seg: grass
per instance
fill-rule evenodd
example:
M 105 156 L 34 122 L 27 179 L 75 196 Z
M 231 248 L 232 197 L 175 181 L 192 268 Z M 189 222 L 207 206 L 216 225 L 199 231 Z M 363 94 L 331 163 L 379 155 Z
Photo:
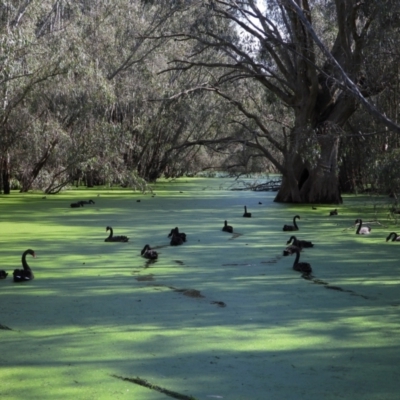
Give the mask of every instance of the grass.
M 42 193 L 0 195 L 1 228 L 1 267 L 11 275 L 0 283 L 1 302 L 0 327 L 0 338 L 2 345 L 0 360 L 0 398 L 13 399 L 167 399 L 169 395 L 113 377 L 137 377 L 153 387 L 164 388 L 189 398 L 260 399 L 397 399 L 399 352 L 399 244 L 384 242 L 388 232 L 400 229 L 388 216 L 389 199 L 347 196 L 334 217 L 328 215 L 333 206 L 286 205 L 273 203 L 274 193 L 231 191 L 232 179 L 190 178 L 156 183 L 153 195 L 114 188 L 69 191 L 43 199 Z M 295 214 L 300 214 L 298 238 L 315 242 L 315 247 L 302 252 L 300 259 L 312 263 L 314 277 L 327 285 L 304 280 L 291 267 L 294 257 L 280 257 L 291 232 L 282 232 L 282 225 L 291 223 Z M 35 280 L 20 285 L 10 279 L 13 268 L 19 268 L 21 254 L 27 247 L 36 250 L 37 258 L 27 258 L 35 274 Z M 169 246 L 168 233 L 175 225 L 188 235 L 188 242 L 178 247 Z M 145 243 L 158 248 L 159 260 L 150 264 L 139 256 Z M 112 225 L 115 235 L 128 235 L 129 243 L 105 243 L 106 225 Z M 371 223 L 372 233 L 368 236 L 355 235 L 354 221 L 357 217 Z M 96 205 L 72 210 L 69 203 L 91 197 Z M 234 229 L 234 235 L 221 231 L 225 218 Z M 242 218 L 244 204 L 253 218 Z M 342 290 L 326 290 L 325 286 L 337 287 Z

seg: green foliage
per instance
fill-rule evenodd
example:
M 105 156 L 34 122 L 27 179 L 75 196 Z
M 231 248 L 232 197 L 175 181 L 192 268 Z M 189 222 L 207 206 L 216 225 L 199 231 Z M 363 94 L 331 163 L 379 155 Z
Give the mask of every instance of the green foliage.
M 173 177 L 196 173 L 205 169 L 227 169 L 240 173 L 259 171 L 286 171 L 284 164 L 288 154 L 299 154 L 304 163 L 316 167 L 321 153 L 314 129 L 327 115 L 320 116 L 315 103 L 319 104 L 317 75 L 322 69 L 337 81 L 338 74 L 325 66 L 326 59 L 306 36 L 302 37 L 294 15 L 278 1 L 267 2 L 265 11 L 258 2 L 191 1 L 89 2 L 45 2 L 5 3 L 0 5 L 0 88 L 3 100 L 0 109 L 0 172 L 6 171 L 21 184 L 23 190 L 36 189 L 53 192 L 79 181 L 146 188 L 144 182 L 153 182 L 163 175 Z M 357 83 L 363 73 L 362 93 L 371 97 L 389 86 L 380 108 L 388 109 L 395 120 L 398 100 L 396 81 L 398 60 L 398 5 L 395 1 L 354 3 L 354 14 L 345 12 L 344 17 L 357 16 L 353 24 L 338 25 L 336 7 L 343 2 L 319 1 L 309 3 L 314 30 L 333 51 L 341 27 L 356 26 L 358 34 L 371 16 L 371 24 L 358 57 L 352 59 L 346 71 Z M 342 110 L 336 104 L 332 123 L 343 124 L 352 109 L 336 85 L 331 85 L 328 94 L 329 100 L 344 100 L 345 106 Z M 346 69 L 346 58 L 354 49 L 336 56 Z M 361 130 L 365 116 L 361 116 L 354 129 Z M 369 167 L 364 165 L 357 170 L 369 171 Z M 296 141 L 291 138 L 301 131 Z

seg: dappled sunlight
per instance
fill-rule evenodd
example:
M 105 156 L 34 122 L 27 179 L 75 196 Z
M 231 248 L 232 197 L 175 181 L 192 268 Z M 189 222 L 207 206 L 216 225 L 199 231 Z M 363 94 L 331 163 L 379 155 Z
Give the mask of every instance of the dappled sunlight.
M 397 379 L 391 368 L 399 362 L 398 288 L 400 244 L 385 241 L 388 232 L 397 229 L 387 215 L 387 199 L 374 200 L 372 205 L 367 197 L 347 197 L 335 216 L 329 216 L 330 206 L 288 205 L 273 203 L 274 193 L 226 190 L 233 184 L 230 179 L 183 178 L 157 183 L 153 188 L 155 196 L 124 189 L 73 190 L 42 199 L 40 194 L 16 194 L 0 197 L 2 216 L 2 268 L 11 273 L 0 285 L 3 306 L 0 324 L 12 330 L 0 329 L 3 346 L 0 367 L 6 371 L 0 394 L 10 398 L 111 398 L 160 399 L 158 393 L 112 376 L 140 377 L 152 383 L 199 399 L 214 396 L 249 399 L 252 394 L 272 390 L 275 398 L 284 398 L 290 387 L 296 395 L 290 399 L 331 398 L 333 385 L 338 394 L 351 392 L 351 399 L 395 398 Z M 296 214 L 301 215 L 295 237 L 313 242 L 316 247 L 303 249 L 300 259 L 312 263 L 312 279 L 307 280 L 292 269 L 294 256 L 283 257 L 282 252 L 292 232 L 281 231 Z M 20 284 L 12 283 L 12 270 L 21 266 L 21 253 L 28 248 L 35 249 L 37 258 L 26 258 L 35 274 L 35 280 Z M 180 246 L 170 246 L 167 234 L 176 226 L 187 235 L 188 241 Z M 373 227 L 369 236 L 355 235 L 354 219 L 361 217 Z M 105 243 L 107 225 L 114 227 L 114 235 L 125 235 L 130 238 L 128 243 Z M 159 252 L 158 261 L 150 263 L 139 254 L 146 243 Z M 77 209 L 69 208 L 70 202 L 93 198 L 97 204 Z M 221 231 L 225 219 L 233 226 L 233 234 Z M 385 393 L 378 387 L 382 379 L 388 380 Z M 252 218 L 243 218 L 243 208 L 246 204 Z M 28 383 L 21 384 L 20 376 L 29 377 Z

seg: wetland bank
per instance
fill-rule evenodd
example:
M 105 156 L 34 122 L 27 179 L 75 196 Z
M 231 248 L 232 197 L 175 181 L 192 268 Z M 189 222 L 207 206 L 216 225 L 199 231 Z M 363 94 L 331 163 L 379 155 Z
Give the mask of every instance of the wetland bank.
M 35 250 L 37 258 L 29 260 L 36 279 L 19 285 L 10 278 L 0 281 L 1 298 L 0 335 L 2 346 L 0 361 L 0 396 L 5 399 L 165 399 L 173 397 L 203 399 L 397 399 L 399 369 L 399 251 L 398 244 L 385 241 L 387 234 L 399 228 L 388 214 L 388 198 L 346 197 L 335 216 L 329 216 L 330 206 L 288 205 L 273 202 L 274 192 L 232 191 L 233 179 L 184 178 L 173 181 L 161 181 L 154 186 L 154 193 L 145 194 L 119 189 L 73 190 L 46 197 L 33 193 L 2 196 L 0 202 L 2 233 L 1 244 L 2 268 L 9 272 L 20 267 L 20 256 L 27 247 Z M 292 269 L 293 257 L 281 257 L 290 234 L 281 228 L 299 214 L 297 237 L 313 241 L 316 247 L 302 250 L 301 259 L 312 264 L 314 281 L 302 279 L 300 274 Z M 167 235 L 176 225 L 188 236 L 187 242 L 180 246 L 170 246 Z M 373 226 L 370 236 L 355 235 L 354 220 L 360 217 Z M 115 234 L 129 236 L 128 243 L 106 243 L 106 226 L 113 226 Z M 146 242 L 158 250 L 158 260 L 150 262 L 139 255 Z M 69 207 L 70 202 L 93 199 L 96 204 L 75 209 Z M 233 226 L 233 233 L 222 232 L 225 219 Z M 243 218 L 244 205 L 252 214 L 251 218 Z

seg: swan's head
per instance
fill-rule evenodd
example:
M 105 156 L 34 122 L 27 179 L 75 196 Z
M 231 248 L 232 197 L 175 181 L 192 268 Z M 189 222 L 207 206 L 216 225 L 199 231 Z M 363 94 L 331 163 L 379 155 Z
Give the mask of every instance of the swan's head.
M 296 237 L 295 236 L 291 236 L 289 240 L 288 240 L 286 244 L 290 244 L 292 240 L 296 240 Z
M 106 231 L 108 231 L 112 229 L 110 226 L 107 226 L 106 229 Z
M 36 254 L 35 253 L 32 249 L 28 249 L 26 252 L 26 253 L 31 255 L 32 257 L 36 258 Z

